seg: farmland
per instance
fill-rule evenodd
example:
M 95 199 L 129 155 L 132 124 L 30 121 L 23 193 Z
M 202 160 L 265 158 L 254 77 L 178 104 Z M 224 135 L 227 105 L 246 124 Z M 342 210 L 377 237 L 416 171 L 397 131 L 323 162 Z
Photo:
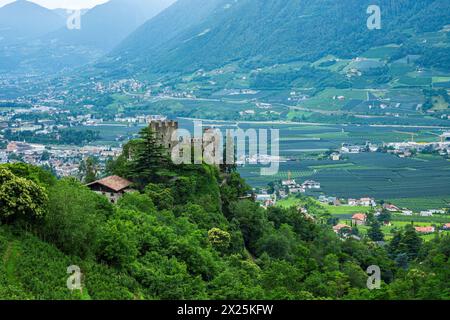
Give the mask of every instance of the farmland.
M 393 214 L 391 220 L 390 225 L 383 225 L 381 228 L 387 240 L 391 239 L 395 231 L 404 228 L 406 225 L 411 224 L 417 227 L 433 226 L 439 231 L 443 225 L 450 222 L 450 215 L 436 215 L 429 217 L 424 217 L 416 215 L 412 216 L 404 216 L 400 214 Z M 319 204 L 330 213 L 332 217 L 337 218 L 336 223 L 342 223 L 357 229 L 360 235 L 366 235 L 370 226 L 362 225 L 355 227 L 352 222 L 352 216 L 356 213 L 367 213 L 373 211 L 372 207 L 353 206 L 343 205 L 339 206 L 335 206 L 323 204 Z M 277 202 L 277 206 L 286 208 L 299 205 L 303 201 L 300 199 L 292 196 Z M 429 241 L 438 235 L 436 232 L 431 234 L 422 234 L 421 236 L 425 241 Z

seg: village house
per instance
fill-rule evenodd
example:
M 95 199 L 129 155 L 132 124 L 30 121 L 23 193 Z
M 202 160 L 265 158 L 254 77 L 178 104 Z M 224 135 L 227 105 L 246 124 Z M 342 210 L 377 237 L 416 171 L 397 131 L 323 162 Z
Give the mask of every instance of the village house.
M 426 226 L 428 227 L 415 227 L 415 229 L 418 233 L 427 234 L 434 233 L 435 231 L 435 227 L 431 226 Z
M 402 209 L 401 214 L 405 216 L 411 216 L 413 215 L 413 211 L 408 209 Z
M 333 227 L 333 231 L 337 234 L 338 234 L 342 231 L 340 230 L 346 230 L 351 231 L 352 229 L 351 227 L 345 224 L 339 224 Z
M 371 207 L 369 206 L 375 207 L 376 205 L 376 203 L 374 199 L 372 198 L 367 198 L 355 199 L 349 198 L 348 201 L 348 205 L 351 206 L 358 206 Z
M 385 204 L 384 203 L 383 208 L 390 212 L 400 212 L 401 210 L 396 206 L 392 204 Z
M 361 152 L 361 147 L 359 146 L 346 145 L 344 144 L 341 148 L 341 152 L 344 153 L 356 154 Z
M 341 156 L 340 153 L 335 153 L 337 152 L 333 153 L 330 156 L 330 157 L 332 161 L 339 161 L 341 160 Z
M 434 215 L 432 211 L 430 210 L 426 210 L 428 211 L 422 211 L 418 214 L 421 216 L 424 217 L 432 217 Z
M 443 228 L 445 230 L 450 230 L 450 223 L 448 223 L 444 225 Z
M 287 192 L 289 194 L 293 194 L 304 193 L 305 191 L 305 187 L 297 183 L 295 180 L 291 178 L 291 173 L 289 173 L 289 178 L 286 180 L 282 180 L 281 183 L 282 187 L 284 187 L 286 193 Z
M 365 225 L 366 223 L 367 218 L 366 214 L 361 213 L 357 213 L 352 216 L 352 221 L 353 225 Z
M 306 180 L 302 185 L 303 188 L 306 189 L 319 189 L 321 188 L 321 184 L 318 182 L 311 180 Z
M 98 180 L 87 185 L 91 190 L 99 194 L 103 195 L 107 197 L 111 203 L 115 203 L 126 193 L 134 191 L 130 187 L 132 183 L 126 179 L 122 178 L 118 176 L 111 176 Z
M 275 206 L 277 199 L 275 194 L 257 194 L 255 197 L 255 201 L 260 204 L 263 208 L 266 208 Z

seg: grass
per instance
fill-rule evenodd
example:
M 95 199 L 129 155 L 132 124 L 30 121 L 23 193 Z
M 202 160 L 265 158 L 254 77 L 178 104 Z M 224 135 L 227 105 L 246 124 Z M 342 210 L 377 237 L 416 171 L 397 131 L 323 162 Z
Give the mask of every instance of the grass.
M 297 206 L 301 201 L 301 200 L 294 197 L 288 197 L 288 198 L 278 201 L 277 202 L 277 206 L 284 208 L 289 208 L 295 206 Z
M 450 81 L 450 77 L 446 77 L 438 76 L 437 77 L 433 77 L 432 80 L 433 83 L 437 83 L 448 82 Z
M 3 261 L 5 268 L 5 273 L 8 280 L 12 283 L 17 283 L 17 279 L 15 275 L 16 265 L 16 261 L 19 254 L 19 249 L 15 242 L 10 242 L 8 244 L 3 257 Z
M 301 106 L 312 108 L 316 108 L 324 110 L 341 110 L 348 102 L 348 101 L 353 99 L 360 100 L 365 100 L 367 96 L 366 90 L 356 89 L 343 89 L 327 88 L 315 96 L 308 100 L 301 103 Z M 334 99 L 332 98 L 336 96 L 343 96 L 346 98 L 344 100 Z
M 396 205 L 396 206 L 408 208 L 415 211 L 420 211 L 430 209 L 438 209 L 443 208 L 448 206 L 450 202 L 450 196 L 439 196 L 437 197 L 429 196 L 427 197 L 417 197 L 393 199 L 388 199 L 387 201 L 392 203 Z
M 344 206 L 346 205 L 340 206 L 335 206 L 324 204 L 321 205 L 326 209 L 333 215 L 352 215 L 356 213 L 366 213 L 370 211 L 371 209 L 370 207 L 354 206 Z
M 422 78 L 416 77 L 404 76 L 399 78 L 399 84 L 401 84 L 411 86 L 427 86 L 431 85 L 431 78 Z
M 380 47 L 375 47 L 370 49 L 366 52 L 363 55 L 363 57 L 375 59 L 388 60 L 389 58 L 397 53 L 399 49 L 399 46 L 395 45 L 388 45 Z

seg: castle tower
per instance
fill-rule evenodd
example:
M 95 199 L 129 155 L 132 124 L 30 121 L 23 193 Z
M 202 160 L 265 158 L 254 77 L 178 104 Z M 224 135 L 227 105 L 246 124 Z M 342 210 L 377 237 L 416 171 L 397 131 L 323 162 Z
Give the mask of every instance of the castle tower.
M 170 153 L 176 143 L 172 142 L 172 136 L 178 128 L 178 122 L 171 120 L 157 120 L 155 121 L 151 121 L 149 124 L 150 129 L 155 133 L 155 138 L 161 143 L 159 144 L 163 145 Z

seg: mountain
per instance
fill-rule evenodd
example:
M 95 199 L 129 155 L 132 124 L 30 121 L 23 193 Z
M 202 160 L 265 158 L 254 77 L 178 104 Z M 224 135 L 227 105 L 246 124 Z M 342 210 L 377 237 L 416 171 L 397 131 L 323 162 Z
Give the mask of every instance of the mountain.
M 50 32 L 54 31 L 63 26 L 65 20 L 60 16 L 50 10 L 28 1 L 23 0 L 19 0 L 6 5 L 0 8 L 0 43 L 24 40 L 38 37 Z
M 332 54 L 342 57 L 352 57 L 372 47 L 392 43 L 406 43 L 412 39 L 416 33 L 440 29 L 450 21 L 450 11 L 446 0 L 363 0 L 359 1 L 349 0 L 336 1 L 328 0 L 192 0 L 179 0 L 176 4 L 145 24 L 128 37 L 113 53 L 110 57 L 115 66 L 152 73 L 179 72 L 192 71 L 200 68 L 211 69 L 236 61 L 245 66 L 259 66 L 300 60 L 313 61 L 328 54 Z M 378 4 L 382 11 L 382 30 L 368 30 L 367 25 L 367 7 Z M 199 12 L 194 10 L 201 8 Z
M 0 30 L 4 30 L 0 35 L 3 39 L 0 43 L 0 72 L 4 72 L 20 74 L 31 74 L 54 73 L 91 63 L 99 58 L 110 50 L 145 21 L 155 15 L 168 6 L 176 0 L 112 0 L 87 11 L 81 10 L 81 30 L 66 28 L 67 14 L 63 9 L 51 11 L 27 1 L 21 0 L 0 9 L 0 20 L 4 26 Z
M 56 40 L 66 44 L 89 46 L 106 51 L 108 51 L 113 48 L 143 23 L 157 14 L 173 3 L 176 0 L 112 0 L 104 4 L 98 5 L 81 16 L 81 26 L 80 30 L 63 28 L 49 36 L 52 40 Z

